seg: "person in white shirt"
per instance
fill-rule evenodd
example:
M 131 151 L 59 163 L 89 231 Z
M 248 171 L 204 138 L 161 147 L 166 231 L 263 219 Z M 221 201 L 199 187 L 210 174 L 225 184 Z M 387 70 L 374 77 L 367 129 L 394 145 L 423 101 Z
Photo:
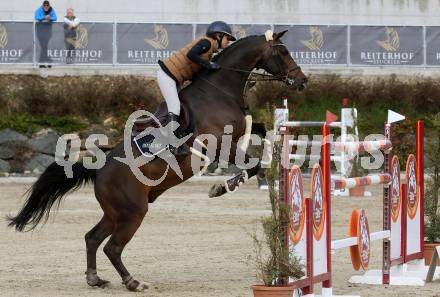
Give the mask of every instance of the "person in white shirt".
M 64 25 L 65 45 L 67 50 L 69 50 L 67 55 L 66 58 L 66 64 L 70 64 L 74 62 L 73 51 L 75 48 L 76 41 L 77 37 L 77 29 L 80 24 L 80 19 L 75 16 L 73 8 L 68 8 L 66 12 L 66 16 L 64 18 Z

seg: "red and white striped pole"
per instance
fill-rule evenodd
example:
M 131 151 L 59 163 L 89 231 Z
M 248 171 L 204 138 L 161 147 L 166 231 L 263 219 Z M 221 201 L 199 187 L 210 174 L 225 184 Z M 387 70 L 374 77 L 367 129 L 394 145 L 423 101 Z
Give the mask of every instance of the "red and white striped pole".
M 322 128 L 323 143 L 321 150 L 321 164 L 323 179 L 323 193 L 325 201 L 325 205 L 327 205 L 325 214 L 326 218 L 326 231 L 325 231 L 327 235 L 326 239 L 327 251 L 327 270 L 328 278 L 324 281 L 322 285 L 323 289 L 331 289 L 332 287 L 331 252 L 330 254 L 331 248 L 331 167 L 330 152 L 331 148 L 330 143 L 330 126 L 326 124 Z
M 360 177 L 350 178 L 344 178 L 334 179 L 332 182 L 333 186 L 334 184 L 334 189 L 348 189 L 353 188 L 359 186 L 367 186 L 381 184 L 386 184 L 390 183 L 391 179 L 391 178 L 390 174 L 384 174 L 386 173 L 382 174 L 378 174 Z
M 419 119 L 416 123 L 416 152 L 417 176 L 420 206 L 420 242 L 421 252 L 424 253 L 424 122 Z
M 382 278 L 382 284 L 389 284 L 390 282 L 391 251 L 391 241 L 389 238 L 383 240 L 383 255 Z M 391 230 L 390 201 L 390 197 L 391 185 L 385 185 L 383 188 L 383 230 Z M 383 174 L 390 174 L 390 160 L 391 150 L 384 151 L 384 157 Z M 391 124 L 386 122 L 384 130 L 385 140 L 391 142 Z

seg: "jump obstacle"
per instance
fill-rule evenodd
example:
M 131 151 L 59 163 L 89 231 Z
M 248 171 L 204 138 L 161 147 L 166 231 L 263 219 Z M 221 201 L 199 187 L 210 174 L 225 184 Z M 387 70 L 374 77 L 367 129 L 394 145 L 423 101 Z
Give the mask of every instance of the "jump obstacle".
M 385 126 L 385 141 L 381 143 L 360 143 L 340 146 L 362 148 L 373 145 L 382 150 L 385 158 L 382 174 L 353 179 L 331 180 L 330 163 L 331 146 L 339 146 L 329 142 L 330 127 L 324 123 L 322 127 L 323 140 L 320 157 L 320 165 L 314 165 L 310 180 L 310 198 L 304 198 L 302 175 L 299 167 L 295 165 L 290 170 L 291 155 L 288 149 L 293 144 L 288 138 L 289 126 L 302 127 L 301 122 L 282 122 L 279 130 L 282 138 L 283 154 L 280 163 L 280 186 L 286 203 L 291 210 L 291 223 L 286 236 L 286 240 L 292 253 L 301 259 L 305 265 L 306 275 L 300 279 L 291 281 L 292 285 L 302 290 L 304 296 L 314 296 L 313 284 L 322 283 L 322 296 L 328 297 L 333 296 L 331 266 L 331 252 L 338 249 L 349 248 L 355 270 L 368 268 L 370 256 L 370 241 L 383 240 L 382 269 L 369 271 L 363 276 L 353 276 L 349 281 L 353 283 L 401 285 L 423 285 L 426 274 L 426 269 L 423 263 L 424 237 L 424 212 L 423 135 L 424 125 L 422 121 L 417 121 L 416 138 L 416 156 L 409 155 L 406 165 L 406 182 L 401 184 L 399 159 L 395 156 L 391 159 L 391 119 Z M 331 186 L 338 188 L 355 186 L 357 184 L 384 184 L 383 197 L 383 230 L 370 233 L 367 217 L 363 210 L 353 212 L 350 221 L 350 237 L 331 241 Z
M 322 127 L 326 124 L 330 127 L 339 128 L 341 133 L 339 142 L 330 142 L 332 155 L 330 160 L 334 162 L 338 165 L 339 177 L 342 182 L 333 187 L 333 196 L 349 196 L 348 188 L 352 188 L 358 185 L 367 185 L 376 184 L 382 182 L 368 177 L 349 180 L 348 176 L 351 170 L 351 166 L 350 161 L 354 155 L 360 152 L 367 152 L 373 150 L 385 150 L 391 148 L 391 143 L 384 140 L 370 141 L 351 141 L 348 132 L 348 128 L 352 128 L 354 133 L 354 138 L 359 136 L 357 125 L 357 108 L 347 108 L 348 99 L 343 99 L 344 108 L 341 109 L 340 117 L 340 121 L 323 122 L 315 121 L 288 121 L 289 111 L 287 105 L 287 100 L 284 101 L 284 108 L 275 110 L 275 130 L 278 131 L 281 123 L 286 127 Z M 288 145 L 304 148 L 312 147 L 312 148 L 320 148 L 321 142 L 319 141 L 290 140 Z M 320 158 L 320 154 L 310 155 L 297 153 L 289 156 L 294 160 L 318 162 Z M 371 196 L 371 192 L 365 191 L 363 196 Z

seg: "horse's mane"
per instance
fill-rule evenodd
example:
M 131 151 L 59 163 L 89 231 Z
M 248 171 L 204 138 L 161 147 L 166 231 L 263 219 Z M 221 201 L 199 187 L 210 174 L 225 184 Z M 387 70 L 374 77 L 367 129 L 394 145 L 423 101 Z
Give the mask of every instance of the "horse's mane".
M 237 47 L 246 41 L 248 41 L 251 39 L 257 38 L 259 37 L 263 38 L 265 36 L 263 35 L 252 35 L 245 37 L 238 40 L 233 43 L 229 46 L 223 50 L 212 59 L 212 61 L 216 62 L 223 57 L 225 57 L 230 53 L 234 51 Z
M 236 49 L 237 49 L 248 41 L 252 40 L 256 40 L 259 38 L 264 38 L 264 35 L 251 35 L 240 39 L 236 41 L 226 48 L 221 51 L 216 55 L 212 58 L 212 61 L 218 63 L 225 59 L 232 57 L 231 53 L 234 53 Z M 219 72 L 214 72 L 207 69 L 202 69 L 201 71 L 197 73 L 193 80 L 193 83 L 199 80 L 199 76 L 210 76 L 215 75 Z

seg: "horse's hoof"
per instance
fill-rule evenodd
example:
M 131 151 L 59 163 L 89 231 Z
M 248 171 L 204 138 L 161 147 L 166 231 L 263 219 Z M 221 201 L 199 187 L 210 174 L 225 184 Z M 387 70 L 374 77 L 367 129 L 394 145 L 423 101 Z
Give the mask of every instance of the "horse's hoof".
M 126 288 L 130 291 L 137 292 L 141 292 L 149 288 L 149 286 L 147 283 L 141 282 L 138 281 L 133 279 L 126 284 Z
M 109 288 L 111 287 L 111 283 L 109 281 L 100 279 L 97 285 L 98 287 L 103 289 L 105 288 Z
M 96 277 L 91 279 L 87 279 L 87 284 L 92 287 L 107 288 L 108 288 L 112 285 L 111 284 L 109 281 L 101 279 L 100 278 L 96 276 Z
M 212 186 L 209 192 L 209 198 L 219 197 L 220 196 L 226 193 L 226 190 L 223 184 L 217 184 Z
M 106 288 L 110 288 L 110 282 L 103 279 L 100 279 L 98 276 L 98 280 L 95 282 L 91 282 L 87 281 L 87 284 L 92 287 L 97 287 L 102 289 Z

